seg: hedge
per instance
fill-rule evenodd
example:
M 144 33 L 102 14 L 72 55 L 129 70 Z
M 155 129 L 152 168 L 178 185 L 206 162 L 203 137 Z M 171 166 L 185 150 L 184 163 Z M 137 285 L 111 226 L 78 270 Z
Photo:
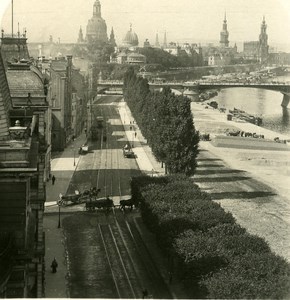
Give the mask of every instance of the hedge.
M 173 258 L 174 276 L 179 278 L 187 287 L 192 297 L 209 298 L 283 298 L 290 295 L 290 266 L 284 259 L 272 253 L 269 246 L 264 239 L 248 233 L 245 229 L 238 225 L 232 215 L 228 213 L 218 204 L 212 201 L 207 193 L 201 191 L 197 185 L 189 178 L 184 175 L 177 174 L 168 176 L 158 177 L 143 176 L 132 178 L 131 184 L 132 198 L 135 202 L 140 204 L 141 214 L 143 221 L 156 236 L 158 243 L 165 255 Z

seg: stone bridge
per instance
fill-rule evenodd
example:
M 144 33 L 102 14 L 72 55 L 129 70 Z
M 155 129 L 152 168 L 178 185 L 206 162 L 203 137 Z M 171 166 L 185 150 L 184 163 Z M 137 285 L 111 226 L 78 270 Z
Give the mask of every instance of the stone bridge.
M 280 92 L 283 94 L 283 100 L 280 106 L 287 107 L 290 101 L 290 82 L 280 82 L 276 81 L 263 83 L 253 82 L 225 82 L 197 80 L 192 82 L 170 81 L 164 82 L 148 81 L 150 89 L 159 89 L 168 86 L 173 89 L 178 90 L 182 92 L 187 89 L 195 91 L 199 93 L 203 91 L 213 89 L 236 88 L 256 88 L 270 90 Z M 123 88 L 123 81 L 102 80 L 97 82 L 98 91 L 104 90 L 110 88 Z

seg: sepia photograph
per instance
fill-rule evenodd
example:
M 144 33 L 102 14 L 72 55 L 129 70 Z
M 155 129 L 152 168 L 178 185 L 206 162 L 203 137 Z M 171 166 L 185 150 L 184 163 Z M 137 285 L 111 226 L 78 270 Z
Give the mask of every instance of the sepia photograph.
M 290 4 L 289 0 L 55 0 L 1 0 L 0 9 L 0 298 L 161 299 L 290 299 Z

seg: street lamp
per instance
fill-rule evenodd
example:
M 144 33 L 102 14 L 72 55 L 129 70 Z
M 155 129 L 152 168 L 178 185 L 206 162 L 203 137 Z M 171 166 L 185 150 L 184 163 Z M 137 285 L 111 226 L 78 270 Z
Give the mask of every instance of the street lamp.
M 73 160 L 74 158 L 73 162 L 73 166 L 77 165 L 75 163 L 75 148 L 76 147 L 72 146 L 73 152 Z
M 62 195 L 60 192 L 59 196 L 58 207 L 58 227 L 56 228 L 61 228 L 60 212 L 61 201 L 62 199 Z

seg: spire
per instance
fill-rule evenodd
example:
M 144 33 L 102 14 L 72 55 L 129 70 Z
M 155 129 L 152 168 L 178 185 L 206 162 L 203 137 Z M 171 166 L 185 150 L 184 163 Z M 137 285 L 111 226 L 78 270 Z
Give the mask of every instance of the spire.
M 78 41 L 76 42 L 80 43 L 84 42 L 83 34 L 81 26 L 80 26 L 78 38 Z
M 112 27 L 109 41 L 110 44 L 115 47 L 116 45 L 116 43 L 114 33 L 113 27 Z
M 164 32 L 164 36 L 163 47 L 166 48 L 167 46 L 167 38 L 166 31 Z
M 227 21 L 226 18 L 226 10 L 225 12 L 224 21 L 226 22 Z
M 268 55 L 268 47 L 269 49 L 268 42 L 268 36 L 266 30 L 267 30 L 267 26 L 265 20 L 265 16 L 263 16 L 263 20 L 261 26 L 261 31 L 259 37 L 259 58 L 260 62 L 265 63 L 263 62 L 267 61 Z
M 158 31 L 156 34 L 155 47 L 159 48 L 160 46 L 159 42 Z

